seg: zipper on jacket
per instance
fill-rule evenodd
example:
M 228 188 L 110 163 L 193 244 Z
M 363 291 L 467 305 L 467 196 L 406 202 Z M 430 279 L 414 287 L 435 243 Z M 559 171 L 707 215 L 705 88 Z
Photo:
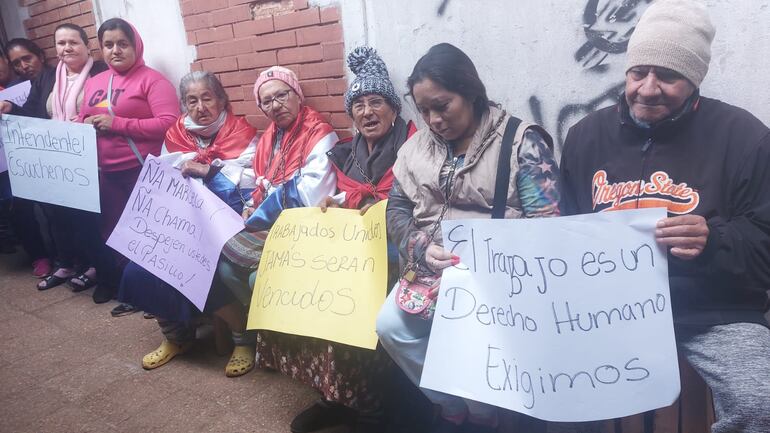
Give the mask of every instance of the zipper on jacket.
M 653 143 L 652 137 L 648 137 L 644 143 L 641 148 L 642 157 L 641 162 L 640 172 L 638 177 L 640 189 L 636 197 L 635 206 L 638 210 L 639 206 L 639 201 L 643 192 L 642 188 L 644 180 L 643 177 L 646 170 L 647 163 L 648 159 L 648 153 Z
M 451 192 L 452 187 L 454 182 L 454 177 L 458 162 L 459 158 L 455 156 L 452 160 L 452 164 L 449 172 L 447 176 L 447 181 L 445 185 L 445 203 L 449 203 Z

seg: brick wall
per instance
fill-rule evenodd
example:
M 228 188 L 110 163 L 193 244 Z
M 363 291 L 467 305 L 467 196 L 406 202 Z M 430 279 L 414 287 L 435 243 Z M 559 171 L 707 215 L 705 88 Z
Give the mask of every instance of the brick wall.
M 52 65 L 56 63 L 56 52 L 54 46 L 54 30 L 60 23 L 73 23 L 83 27 L 89 37 L 89 44 L 94 58 L 101 59 L 101 54 L 96 36 L 96 29 L 91 0 L 2 0 L 6 1 L 18 1 L 19 5 L 28 7 L 29 18 L 24 21 L 24 25 L 28 38 L 32 40 L 45 51 L 48 62 Z
M 343 36 L 338 7 L 321 8 L 309 6 L 306 0 L 180 0 L 188 42 L 197 47 L 197 59 L 191 67 L 195 70 L 206 70 L 217 74 L 228 92 L 235 114 L 245 115 L 248 121 L 262 131 L 269 123 L 256 105 L 253 93 L 253 85 L 258 74 L 272 65 L 283 65 L 297 72 L 307 104 L 322 113 L 342 136 L 350 136 L 351 121 L 344 110 L 343 94 L 346 89 Z

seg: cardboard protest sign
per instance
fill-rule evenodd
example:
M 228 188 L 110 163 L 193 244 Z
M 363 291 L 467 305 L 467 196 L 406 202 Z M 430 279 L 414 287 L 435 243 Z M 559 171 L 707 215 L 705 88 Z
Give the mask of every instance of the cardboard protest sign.
M 91 125 L 10 115 L 3 115 L 0 121 L 0 138 L 6 158 L 13 196 L 95 212 L 100 212 L 97 153 L 95 131 Z
M 318 208 L 301 208 L 284 210 L 269 232 L 260 263 L 249 312 L 248 329 L 264 329 L 324 339 L 374 350 L 377 343 L 375 328 L 376 316 L 385 298 L 387 279 L 387 251 L 385 221 L 385 200 L 371 207 L 363 217 L 355 210 L 329 208 L 325 214 Z
M 656 221 L 666 216 L 666 209 L 656 208 L 547 219 L 443 221 L 444 246 L 460 256 L 462 264 L 444 271 L 420 386 L 520 412 L 548 421 L 578 422 L 621 417 L 670 405 L 678 398 L 680 384 L 668 282 L 668 263 L 665 249 L 657 245 L 653 235 Z
M 199 181 L 181 176 L 180 171 L 160 159 L 150 155 L 146 160 L 133 191 L 117 225 L 107 242 L 108 245 L 178 290 L 202 311 L 206 302 L 221 250 L 227 240 L 243 229 L 244 225 L 241 217 Z

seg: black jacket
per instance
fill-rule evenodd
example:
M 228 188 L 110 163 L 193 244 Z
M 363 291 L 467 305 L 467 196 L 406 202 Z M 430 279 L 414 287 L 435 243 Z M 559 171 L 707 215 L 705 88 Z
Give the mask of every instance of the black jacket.
M 56 78 L 56 67 L 45 66 L 38 77 L 32 80 L 30 90 L 27 101 L 21 106 L 13 104 L 10 114 L 47 119 L 50 118 L 46 108 L 47 99 L 53 90 Z M 107 65 L 102 61 L 95 61 L 88 75 L 91 77 L 108 69 Z
M 705 217 L 710 230 L 706 248 L 696 260 L 685 261 L 669 255 L 669 275 L 675 323 L 713 325 L 740 322 L 753 322 L 767 325 L 762 313 L 768 308 L 766 290 L 770 289 L 770 129 L 745 110 L 695 94 L 696 101 L 693 110 L 675 119 L 664 121 L 652 129 L 641 129 L 630 119 L 626 102 L 590 114 L 571 129 L 566 139 L 562 156 L 562 212 L 567 215 L 639 207 L 667 207 L 670 215 L 692 213 Z

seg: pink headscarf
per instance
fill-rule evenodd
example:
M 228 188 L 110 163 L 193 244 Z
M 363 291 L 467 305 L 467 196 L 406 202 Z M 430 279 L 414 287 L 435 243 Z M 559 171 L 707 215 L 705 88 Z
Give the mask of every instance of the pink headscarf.
M 53 97 L 52 112 L 52 118 L 56 120 L 69 121 L 77 117 L 77 100 L 78 96 L 82 91 L 94 62 L 89 53 L 88 60 L 78 75 L 71 87 L 67 88 L 67 75 L 66 66 L 63 61 L 59 61 L 56 70 L 56 78 L 52 93 Z
M 107 59 L 105 59 L 110 70 L 114 73 L 118 75 L 126 76 L 130 74 L 135 70 L 145 65 L 144 58 L 143 60 L 144 48 L 143 41 L 139 33 L 134 25 L 125 20 L 120 19 L 130 26 L 134 34 L 135 63 L 129 70 L 121 73 L 114 69 Z

